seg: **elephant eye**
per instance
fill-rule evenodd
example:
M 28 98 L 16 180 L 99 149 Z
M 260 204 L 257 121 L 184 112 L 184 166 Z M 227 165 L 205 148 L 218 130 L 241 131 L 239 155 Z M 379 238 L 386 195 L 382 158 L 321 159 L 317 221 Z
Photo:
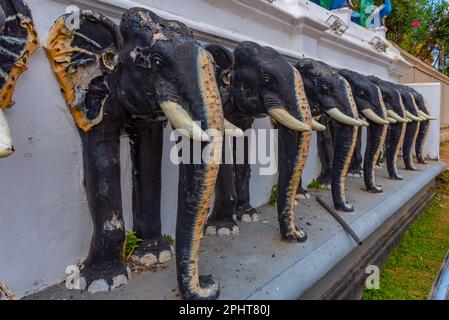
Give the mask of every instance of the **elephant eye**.
M 265 84 L 269 84 L 273 82 L 272 76 L 268 74 L 262 74 L 261 77 L 262 82 Z
M 324 84 L 320 86 L 322 87 L 321 88 L 324 90 L 329 90 L 330 88 L 328 85 Z
M 152 57 L 152 64 L 156 65 L 154 66 L 162 67 L 166 65 L 166 61 L 165 60 L 162 56 L 158 54 L 154 54 Z

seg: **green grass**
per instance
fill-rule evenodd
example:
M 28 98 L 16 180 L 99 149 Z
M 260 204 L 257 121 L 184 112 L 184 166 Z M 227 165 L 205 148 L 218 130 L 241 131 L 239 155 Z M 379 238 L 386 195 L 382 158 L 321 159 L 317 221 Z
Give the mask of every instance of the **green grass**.
M 424 300 L 426 299 L 449 248 L 449 172 L 446 172 L 437 178 L 438 186 L 437 194 L 425 211 L 412 225 L 410 229 L 405 234 L 400 244 L 389 257 L 380 277 L 380 290 L 369 290 L 365 289 L 362 298 L 365 300 Z

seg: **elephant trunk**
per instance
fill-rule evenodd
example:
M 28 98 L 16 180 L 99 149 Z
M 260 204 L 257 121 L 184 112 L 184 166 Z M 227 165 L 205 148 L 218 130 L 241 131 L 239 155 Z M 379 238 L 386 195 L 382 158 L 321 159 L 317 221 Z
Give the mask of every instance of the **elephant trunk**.
M 377 124 L 369 120 L 370 125 L 367 131 L 367 144 L 365 153 L 363 170 L 364 172 L 364 180 L 368 191 L 374 193 L 379 193 L 383 192 L 382 188 L 376 185 L 375 180 L 375 166 L 377 162 L 386 139 L 388 129 L 388 125 Z
M 417 170 L 413 162 L 413 157 L 412 153 L 414 148 L 415 142 L 417 138 L 419 130 L 420 130 L 420 122 L 416 121 L 411 121 L 413 122 L 408 123 L 406 127 L 406 130 L 403 145 L 403 158 L 406 170 Z
M 345 191 L 345 183 L 348 170 L 356 144 L 358 131 L 358 127 L 345 125 L 335 122 L 335 141 L 339 143 L 334 149 L 334 157 L 332 167 L 332 179 L 331 186 L 334 205 L 337 210 L 348 212 L 353 212 L 353 207 L 346 202 Z
M 196 81 L 197 91 L 194 95 L 195 109 L 189 110 L 191 114 L 195 114 L 197 119 L 202 118 L 202 129 L 209 132 L 210 142 L 190 142 L 194 143 L 201 143 L 203 157 L 200 164 L 180 164 L 178 195 L 178 210 L 176 232 L 176 251 L 178 283 L 182 297 L 186 299 L 216 299 L 219 294 L 219 288 L 212 276 L 200 276 L 198 269 L 200 242 L 208 214 L 218 172 L 222 147 L 222 136 L 224 132 L 224 123 L 220 97 L 214 76 L 214 68 L 211 59 L 204 49 L 199 48 Z
M 332 179 L 331 183 L 332 195 L 335 208 L 340 211 L 349 212 L 353 212 L 353 207 L 346 202 L 345 189 L 345 183 L 347 174 L 351 161 L 356 145 L 359 126 L 356 124 L 345 124 L 344 122 L 334 121 L 334 155 L 332 167 Z M 358 118 L 358 113 L 355 101 L 349 83 L 345 80 L 346 84 L 346 93 L 347 113 L 351 118 L 356 119 Z
M 425 142 L 427 138 L 429 132 L 430 126 L 430 120 L 424 120 L 426 121 L 421 121 L 419 125 L 419 129 L 415 144 L 415 150 L 416 156 L 418 163 L 422 164 L 426 164 L 427 162 L 425 159 L 423 152 Z
M 402 180 L 402 177 L 399 175 L 397 167 L 397 160 L 400 148 L 403 142 L 406 131 L 407 124 L 398 122 L 397 124 L 390 124 L 388 131 L 386 145 L 386 156 L 387 168 L 389 175 L 392 179 L 398 180 Z
M 376 104 L 379 108 L 376 113 L 367 111 L 364 112 L 370 124 L 367 130 L 367 143 L 364 160 L 364 181 L 368 191 L 374 193 L 379 193 L 383 192 L 382 188 L 375 183 L 375 166 L 378 160 L 387 135 L 389 122 L 387 119 L 387 111 L 380 88 L 376 87 L 377 91 L 377 95 Z
M 10 131 L 8 123 L 2 109 L 0 107 L 0 158 L 2 158 L 10 156 L 14 151 L 13 145 L 12 144 L 12 140 L 10 135 Z
M 291 241 L 302 242 L 307 239 L 306 233 L 295 226 L 294 217 L 295 199 L 302 172 L 305 164 L 309 148 L 311 137 L 311 131 L 305 132 L 301 130 L 294 131 L 283 125 L 279 126 L 278 147 L 279 160 L 278 197 L 277 208 L 281 234 L 284 240 Z M 294 96 L 293 100 L 295 105 L 294 116 L 311 129 L 312 127 L 312 117 L 304 89 L 301 76 L 298 71 L 294 70 Z
M 311 136 L 311 133 L 300 133 L 291 131 L 283 127 L 279 127 L 278 151 L 279 157 L 278 200 L 277 206 L 278 210 L 278 216 L 280 227 L 280 231 L 283 239 L 290 241 L 305 241 L 307 236 L 299 231 L 294 222 L 294 215 L 295 199 L 302 171 L 306 160 Z

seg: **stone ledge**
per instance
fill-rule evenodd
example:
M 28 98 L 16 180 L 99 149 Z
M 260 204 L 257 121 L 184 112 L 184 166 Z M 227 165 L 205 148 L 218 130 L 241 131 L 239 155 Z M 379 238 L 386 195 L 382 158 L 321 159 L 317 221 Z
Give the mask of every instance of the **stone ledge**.
M 365 244 L 359 247 L 331 216 L 313 199 L 300 201 L 297 211 L 297 224 L 309 234 L 308 242 L 301 244 L 292 244 L 281 241 L 278 229 L 275 207 L 267 205 L 260 208 L 261 216 L 260 223 L 241 224 L 240 236 L 226 237 L 207 237 L 203 239 L 200 258 L 200 269 L 202 274 L 214 274 L 221 286 L 221 299 L 296 299 L 317 283 L 331 270 L 355 250 L 369 250 L 370 246 Z M 444 164 L 432 162 L 426 166 L 418 165 L 418 172 L 401 171 L 404 181 L 393 181 L 387 178 L 386 169 L 377 170 L 377 181 L 384 187 L 385 193 L 376 195 L 365 192 L 362 178 L 348 178 L 348 200 L 354 204 L 356 213 L 341 215 L 349 223 L 362 240 L 366 240 L 377 230 L 385 225 L 391 217 L 409 203 L 444 169 Z M 150 272 L 134 275 L 129 284 L 110 293 L 86 294 L 66 290 L 63 284 L 46 289 L 39 293 L 27 297 L 27 299 L 178 299 L 176 282 L 175 264 L 172 260 L 164 270 L 157 272 Z M 330 192 L 322 191 L 320 194 L 327 203 L 331 203 Z

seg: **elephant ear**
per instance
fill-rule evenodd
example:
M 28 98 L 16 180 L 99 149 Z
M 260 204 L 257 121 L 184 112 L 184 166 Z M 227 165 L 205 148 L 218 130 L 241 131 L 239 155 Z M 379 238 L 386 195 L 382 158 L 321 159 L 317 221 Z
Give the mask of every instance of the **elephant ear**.
M 103 118 L 103 107 L 110 94 L 108 75 L 114 71 L 117 59 L 117 53 L 122 44 L 121 37 L 117 25 L 107 18 L 99 14 L 87 10 L 80 11 L 79 15 L 69 14 L 64 15 L 57 20 L 49 32 L 45 47 L 53 70 L 59 82 L 62 93 L 78 127 L 85 132 L 101 122 Z
M 220 45 L 215 45 L 206 45 L 205 48 L 212 56 L 215 64 L 215 68 L 216 78 L 219 85 L 222 101 L 223 104 L 225 104 L 229 101 L 232 73 L 233 66 L 234 64 L 233 59 L 233 55 L 231 51 Z
M 0 20 L 0 108 L 8 108 L 14 105 L 12 98 L 16 82 L 21 74 L 26 71 L 28 62 L 31 56 L 39 47 L 39 43 L 36 30 L 32 20 L 32 16 L 29 7 L 21 0 L 2 0 L 0 3 L 1 22 Z

